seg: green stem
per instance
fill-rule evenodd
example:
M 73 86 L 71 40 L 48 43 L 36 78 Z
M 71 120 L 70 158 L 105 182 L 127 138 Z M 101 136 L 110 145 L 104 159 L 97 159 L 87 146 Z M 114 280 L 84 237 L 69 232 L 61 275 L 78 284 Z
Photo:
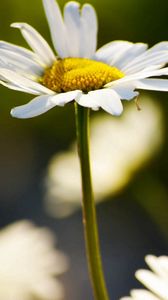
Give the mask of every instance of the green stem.
M 90 166 L 89 147 L 89 109 L 75 104 L 76 114 L 76 125 L 78 146 L 79 156 L 80 161 L 82 182 L 83 200 L 83 223 L 85 235 L 86 248 L 88 263 L 89 271 L 95 298 L 97 300 L 107 300 L 109 299 L 105 283 L 102 267 L 99 245 L 99 241 L 97 223 L 95 206 L 93 196 L 91 174 Z

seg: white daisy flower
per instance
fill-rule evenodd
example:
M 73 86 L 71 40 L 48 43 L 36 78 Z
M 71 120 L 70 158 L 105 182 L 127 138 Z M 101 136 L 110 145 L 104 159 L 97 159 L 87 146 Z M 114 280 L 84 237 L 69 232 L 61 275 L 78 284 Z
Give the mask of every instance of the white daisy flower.
M 89 4 L 85 4 L 80 10 L 80 3 L 73 1 L 69 2 L 65 5 L 63 17 L 60 11 L 58 4 L 55 0 L 43 0 L 44 7 L 50 29 L 52 39 L 56 54 L 51 49 L 48 44 L 36 30 L 26 23 L 13 23 L 12 27 L 20 29 L 23 36 L 29 45 L 32 51 L 1 41 L 0 44 L 0 83 L 8 88 L 36 95 L 34 99 L 27 104 L 19 107 L 14 108 L 11 112 L 12 116 L 20 118 L 29 118 L 42 114 L 58 105 L 62 106 L 74 100 L 80 105 L 85 107 L 89 107 L 95 110 L 101 108 L 113 115 L 121 115 L 123 108 L 121 99 L 130 100 L 138 96 L 137 89 L 168 91 L 168 80 L 164 79 L 152 78 L 164 75 L 168 75 L 168 68 L 164 67 L 168 60 L 168 42 L 162 42 L 157 44 L 150 49 L 147 49 L 147 45 L 142 43 L 133 43 L 125 41 L 114 41 L 104 46 L 96 51 L 98 26 L 96 14 L 94 8 Z
M 54 239 L 49 230 L 42 228 L 35 227 L 31 222 L 25 221 L 19 221 L 12 224 L 0 231 L 0 299 L 9 300 L 32 300 L 36 299 L 43 300 L 62 300 L 64 297 L 64 291 L 62 285 L 56 277 L 67 270 L 67 259 L 62 253 L 54 248 Z
M 151 255 L 146 255 L 145 260 L 148 265 L 152 271 L 146 270 L 138 270 L 135 275 L 136 277 L 148 290 L 142 289 L 132 290 L 131 292 L 131 296 L 122 298 L 119 300 L 168 300 L 168 256 L 162 256 L 158 257 Z
M 110 195 L 114 195 L 128 184 L 138 169 L 143 165 L 160 149 L 164 139 L 163 128 L 163 116 L 158 102 L 152 98 L 142 97 L 142 100 L 145 104 L 145 108 L 139 114 L 135 114 L 135 109 L 133 103 L 127 106 L 125 112 L 120 119 L 113 118 L 109 115 L 102 114 L 101 116 L 96 115 L 91 121 L 91 166 L 93 178 L 93 186 L 95 193 L 95 199 L 97 203 Z M 73 144 L 69 150 L 56 154 L 49 163 L 45 182 L 46 186 L 45 205 L 47 210 L 52 216 L 61 217 L 67 216 L 80 208 L 80 203 L 81 195 L 80 166 L 77 155 L 77 146 Z M 106 153 L 103 157 L 101 153 Z

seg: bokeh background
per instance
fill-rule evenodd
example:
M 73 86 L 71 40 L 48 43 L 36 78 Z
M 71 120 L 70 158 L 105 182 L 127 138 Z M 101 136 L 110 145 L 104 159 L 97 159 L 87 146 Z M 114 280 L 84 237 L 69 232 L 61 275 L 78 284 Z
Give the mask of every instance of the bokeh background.
M 44 203 L 46 191 L 46 177 L 48 165 L 55 154 L 68 149 L 75 137 L 74 110 L 72 104 L 62 108 L 56 108 L 41 116 L 30 120 L 21 120 L 13 119 L 10 115 L 10 109 L 15 106 L 23 104 L 30 100 L 32 96 L 8 90 L 0 86 L 0 226 L 2 227 L 16 220 L 26 219 L 33 220 L 37 225 L 49 227 L 56 235 L 58 239 L 58 246 L 70 259 L 70 270 L 61 277 L 65 290 L 65 299 L 81 300 L 88 299 L 93 299 L 87 272 L 80 208 L 67 218 L 57 218 L 50 215 L 47 211 Z M 112 299 L 116 300 L 127 294 L 131 288 L 140 287 L 134 278 L 134 271 L 145 266 L 143 257 L 148 254 L 160 255 L 168 253 L 168 154 L 168 123 L 167 119 L 168 107 L 168 93 L 148 93 L 159 106 L 162 113 L 162 126 L 164 133 L 164 140 L 156 154 L 138 169 L 127 185 L 114 195 L 110 195 L 102 202 L 97 205 L 103 260 L 108 287 Z M 112 40 L 119 39 L 147 43 L 151 46 L 160 41 L 168 40 L 167 14 L 168 8 L 168 2 L 164 0 L 157 1 L 149 0 L 94 0 L 89 2 L 93 4 L 97 10 L 99 22 L 99 46 Z M 24 46 L 26 45 L 19 31 L 8 27 L 13 22 L 25 22 L 29 23 L 42 33 L 48 42 L 51 42 L 49 32 L 42 5 L 41 0 L 6 0 L 0 2 L 0 39 Z M 63 7 L 65 1 L 59 0 L 59 4 Z M 145 111 L 145 103 L 143 99 L 143 108 Z M 159 134 L 160 127 L 155 133 Z M 135 107 L 135 114 L 139 113 Z M 102 161 L 105 154 L 102 152 Z

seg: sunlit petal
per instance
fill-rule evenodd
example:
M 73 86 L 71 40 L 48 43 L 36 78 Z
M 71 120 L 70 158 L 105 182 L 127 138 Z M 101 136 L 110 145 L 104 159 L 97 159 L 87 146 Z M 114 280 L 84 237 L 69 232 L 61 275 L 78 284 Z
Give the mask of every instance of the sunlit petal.
M 83 7 L 81 14 L 81 23 L 80 42 L 81 47 L 80 52 L 80 57 L 84 57 L 91 58 L 94 54 L 96 50 L 97 44 L 97 29 L 98 31 L 97 18 L 96 13 L 93 7 L 89 4 L 85 4 Z
M 63 21 L 63 20 L 60 9 L 56 1 L 54 0 L 43 0 L 43 3 L 48 22 L 53 43 L 54 46 L 56 51 L 61 58 L 67 57 L 69 56 L 67 44 L 67 35 L 65 25 Z
M 15 28 L 19 28 L 20 29 L 23 36 L 33 50 L 39 57 L 44 64 L 48 66 L 50 66 L 53 62 L 55 60 L 55 56 L 50 47 L 43 37 L 31 26 L 25 23 L 14 23 L 10 25 Z

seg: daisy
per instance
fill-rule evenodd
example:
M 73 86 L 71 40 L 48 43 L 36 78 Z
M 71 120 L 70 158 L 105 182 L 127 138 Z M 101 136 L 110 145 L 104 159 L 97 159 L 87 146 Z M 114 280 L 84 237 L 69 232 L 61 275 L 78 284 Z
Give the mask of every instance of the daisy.
M 121 99 L 130 100 L 138 96 L 137 89 L 168 91 L 168 80 L 164 79 L 152 78 L 164 75 L 168 75 L 168 68 L 164 67 L 168 61 L 168 42 L 162 42 L 157 44 L 150 49 L 147 49 L 147 45 L 142 43 L 133 43 L 125 41 L 114 41 L 104 46 L 96 51 L 97 45 L 97 35 L 98 27 L 96 14 L 94 8 L 89 4 L 85 4 L 81 9 L 79 3 L 72 1 L 67 3 L 64 8 L 64 12 L 63 17 L 56 0 L 42 0 L 49 25 L 53 43 L 56 53 L 53 52 L 48 44 L 36 30 L 26 23 L 15 23 L 10 26 L 20 29 L 23 36 L 33 51 L 2 41 L 0 43 L 0 83 L 8 88 L 36 95 L 34 99 L 27 104 L 19 107 L 14 108 L 11 112 L 12 116 L 20 118 L 30 118 L 44 113 L 56 106 L 62 106 L 74 100 L 80 105 L 97 111 L 100 107 L 112 115 L 120 115 L 123 110 Z
M 57 277 L 67 270 L 67 260 L 63 253 L 55 249 L 54 248 L 54 238 L 48 229 L 39 228 L 28 221 L 22 220 L 23 221 L 18 221 L 8 226 L 0 231 L 0 299 L 11 300 L 32 300 L 36 299 L 43 300 L 62 300 L 64 297 L 64 291 L 62 286 Z
M 131 292 L 131 296 L 129 297 L 125 297 L 119 300 L 168 300 L 168 256 L 162 256 L 158 257 L 151 255 L 146 255 L 145 260 L 148 265 L 151 269 L 153 271 L 145 270 L 139 270 L 135 273 L 136 277 L 148 290 L 142 289 L 136 290 L 132 290 Z

